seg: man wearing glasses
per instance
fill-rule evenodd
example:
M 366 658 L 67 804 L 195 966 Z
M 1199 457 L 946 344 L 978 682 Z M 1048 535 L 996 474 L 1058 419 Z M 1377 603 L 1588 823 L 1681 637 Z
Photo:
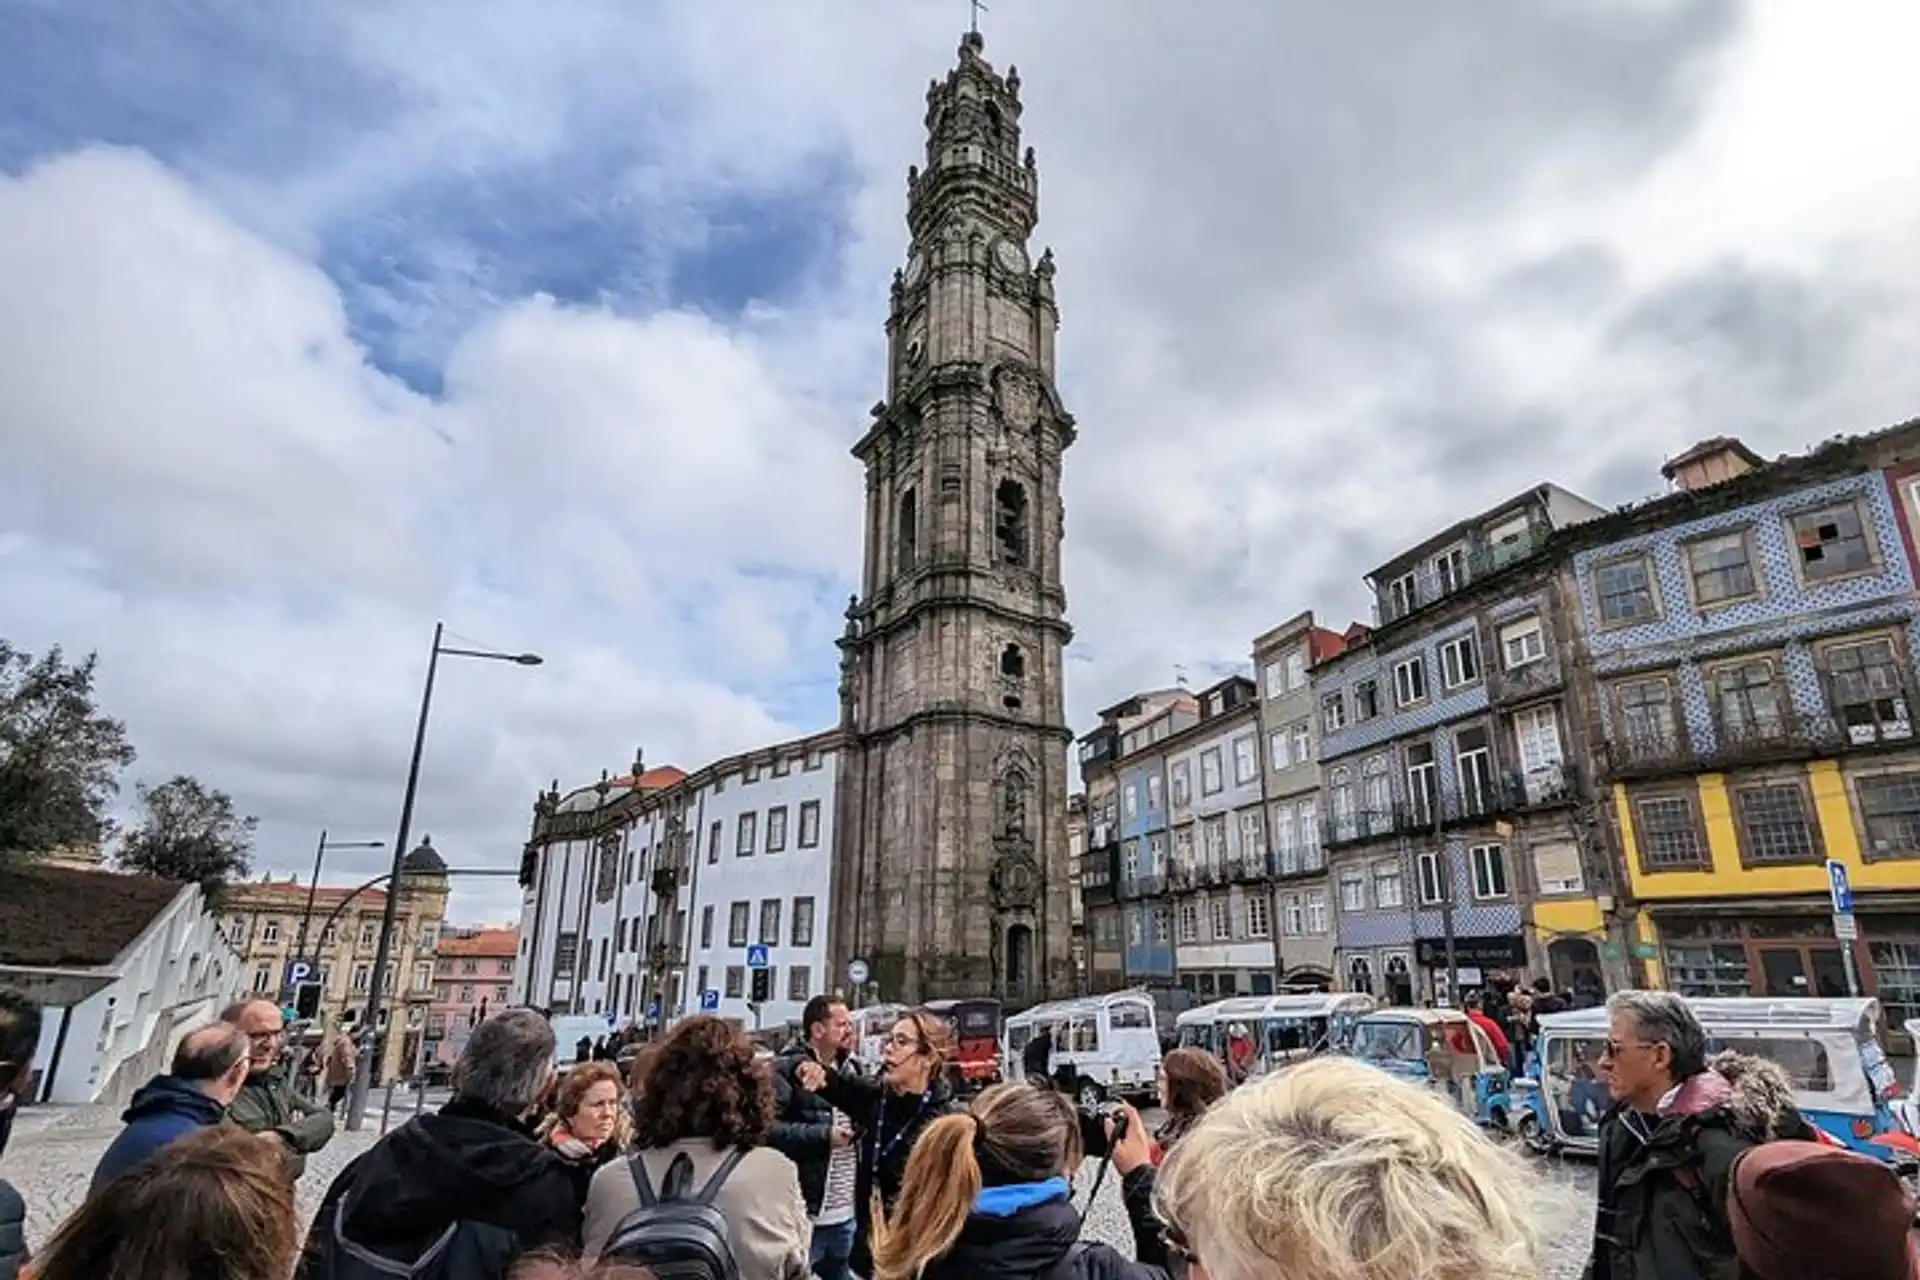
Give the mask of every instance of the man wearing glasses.
M 251 1132 L 275 1134 L 285 1142 L 291 1175 L 296 1181 L 304 1170 L 306 1156 L 323 1148 L 333 1135 L 333 1115 L 328 1108 L 298 1096 L 283 1060 L 284 1022 L 280 1008 L 268 999 L 250 998 L 236 1002 L 220 1015 L 222 1020 L 238 1026 L 248 1036 L 248 1078 L 228 1109 L 228 1120 Z
M 1610 1027 L 1598 1072 L 1615 1101 L 1599 1123 L 1599 1202 L 1589 1280 L 1707 1280 L 1731 1273 L 1733 1254 L 1726 1207 L 1730 1174 L 1736 1157 L 1753 1145 L 1779 1138 L 1811 1139 L 1814 1133 L 1794 1107 L 1791 1080 L 1775 1065 L 1737 1054 L 1722 1054 L 1709 1066 L 1706 1034 L 1685 1001 L 1673 993 L 1629 990 L 1609 999 Z

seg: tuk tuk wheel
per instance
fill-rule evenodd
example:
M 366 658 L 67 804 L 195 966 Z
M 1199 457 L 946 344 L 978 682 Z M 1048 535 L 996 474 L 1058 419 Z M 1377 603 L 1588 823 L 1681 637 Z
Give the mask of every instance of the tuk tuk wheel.
M 1104 1091 L 1095 1081 L 1086 1080 L 1081 1083 L 1078 1094 L 1078 1101 L 1081 1106 L 1090 1109 L 1098 1107 L 1104 1099 Z
M 1521 1116 L 1518 1125 L 1519 1136 L 1528 1150 L 1534 1154 L 1543 1156 L 1550 1153 L 1551 1145 L 1544 1137 L 1537 1116 L 1529 1111 Z

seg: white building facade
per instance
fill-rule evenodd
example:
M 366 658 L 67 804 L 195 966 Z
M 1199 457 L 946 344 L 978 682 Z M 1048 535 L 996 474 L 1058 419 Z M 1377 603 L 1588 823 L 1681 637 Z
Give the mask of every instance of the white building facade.
M 703 1007 L 754 1031 L 797 1022 L 807 999 L 839 984 L 826 969 L 826 912 L 830 901 L 835 788 L 840 760 L 840 735 L 828 733 L 731 756 L 689 775 L 671 769 L 641 770 L 560 796 L 552 791 L 540 801 L 522 865 L 523 905 L 516 999 L 554 1012 L 604 1014 L 612 1026 L 664 1026 Z M 765 948 L 769 998 L 752 1008 L 751 948 Z

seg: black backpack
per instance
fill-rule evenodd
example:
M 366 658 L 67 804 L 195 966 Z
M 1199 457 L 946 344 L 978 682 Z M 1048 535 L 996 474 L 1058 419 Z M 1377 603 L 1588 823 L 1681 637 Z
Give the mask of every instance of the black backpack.
M 453 1278 L 503 1274 L 519 1252 L 515 1234 L 502 1227 L 460 1220 L 448 1226 L 411 1264 L 394 1260 L 349 1240 L 344 1231 L 347 1197 L 342 1197 L 337 1203 L 331 1226 L 332 1240 L 323 1265 L 314 1271 L 319 1280 L 449 1280 Z
M 747 1152 L 737 1149 L 729 1153 L 697 1194 L 687 1194 L 692 1180 L 692 1160 L 685 1152 L 676 1155 L 670 1164 L 657 1199 L 640 1155 L 630 1158 L 629 1169 L 639 1195 L 639 1207 L 620 1221 L 599 1256 L 649 1268 L 657 1280 L 740 1280 L 726 1219 L 712 1201 Z

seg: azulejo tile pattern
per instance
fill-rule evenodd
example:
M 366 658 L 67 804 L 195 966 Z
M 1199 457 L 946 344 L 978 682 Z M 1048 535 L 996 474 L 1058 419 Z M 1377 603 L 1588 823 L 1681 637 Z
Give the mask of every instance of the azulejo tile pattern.
M 1372 677 L 1378 682 L 1379 698 L 1387 713 L 1321 736 L 1321 759 L 1324 764 L 1422 729 L 1484 711 L 1488 701 L 1483 677 L 1452 690 L 1443 689 L 1439 648 L 1461 636 L 1478 633 L 1476 618 L 1467 617 L 1380 654 L 1364 654 L 1330 669 L 1324 679 L 1315 678 L 1316 701 L 1337 689 L 1344 691 L 1351 716 L 1353 687 L 1359 682 Z M 1422 703 L 1406 709 L 1394 709 L 1393 668 L 1415 655 L 1423 656 L 1428 695 Z M 1488 655 L 1478 653 L 1483 673 Z
M 1358 871 L 1364 878 L 1369 903 L 1373 901 L 1373 867 L 1390 861 L 1399 865 L 1405 905 L 1383 910 L 1373 906 L 1361 911 L 1339 910 L 1336 917 L 1338 943 L 1343 950 L 1409 945 L 1417 938 L 1439 938 L 1445 930 L 1439 907 L 1420 905 L 1415 852 L 1400 849 L 1340 856 L 1331 875 L 1336 901 L 1342 871 Z M 1522 911 L 1513 897 L 1486 901 L 1475 899 L 1467 840 L 1449 836 L 1447 847 L 1455 934 L 1461 937 L 1508 936 L 1522 931 Z M 1507 868 L 1509 891 L 1513 888 L 1515 871 L 1510 862 Z

